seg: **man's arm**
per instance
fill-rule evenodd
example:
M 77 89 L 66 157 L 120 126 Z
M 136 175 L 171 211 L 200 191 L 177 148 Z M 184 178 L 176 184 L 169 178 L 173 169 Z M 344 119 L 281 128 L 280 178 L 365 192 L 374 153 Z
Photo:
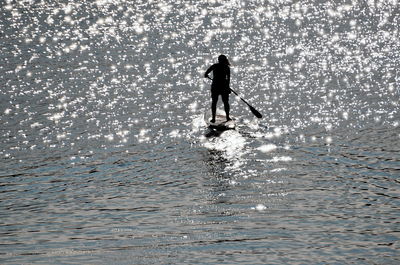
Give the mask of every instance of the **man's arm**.
M 214 65 L 212 65 L 212 66 L 208 68 L 204 75 L 205 78 L 211 78 L 207 75 L 214 69 Z

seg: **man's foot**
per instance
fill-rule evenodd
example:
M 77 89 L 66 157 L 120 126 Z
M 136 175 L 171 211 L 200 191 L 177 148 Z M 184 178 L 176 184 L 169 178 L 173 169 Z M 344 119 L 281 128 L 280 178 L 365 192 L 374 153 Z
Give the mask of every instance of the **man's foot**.
M 211 123 L 215 123 L 215 119 L 211 119 L 210 122 Z

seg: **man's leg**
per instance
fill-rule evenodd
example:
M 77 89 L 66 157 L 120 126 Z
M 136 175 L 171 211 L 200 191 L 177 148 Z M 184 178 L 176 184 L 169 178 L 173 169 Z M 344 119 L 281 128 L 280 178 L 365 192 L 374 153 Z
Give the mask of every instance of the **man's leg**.
M 224 104 L 225 114 L 226 112 L 226 117 L 227 121 L 231 120 L 229 114 L 230 110 L 229 99 L 229 94 L 227 93 L 225 93 L 220 96 L 222 96 L 222 100 Z
M 215 122 L 216 114 L 216 110 L 217 106 L 218 98 L 219 95 L 216 93 L 212 93 L 212 102 L 211 106 L 212 116 L 212 120 L 210 122 L 214 123 Z

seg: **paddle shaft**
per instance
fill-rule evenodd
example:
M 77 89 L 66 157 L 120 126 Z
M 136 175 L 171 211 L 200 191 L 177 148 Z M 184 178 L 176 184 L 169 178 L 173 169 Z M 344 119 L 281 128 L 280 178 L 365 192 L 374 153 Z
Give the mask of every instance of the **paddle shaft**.
M 237 92 L 236 92 L 230 88 L 229 89 L 237 96 L 246 104 L 250 107 L 252 107 L 250 104 L 241 97 L 239 96 Z

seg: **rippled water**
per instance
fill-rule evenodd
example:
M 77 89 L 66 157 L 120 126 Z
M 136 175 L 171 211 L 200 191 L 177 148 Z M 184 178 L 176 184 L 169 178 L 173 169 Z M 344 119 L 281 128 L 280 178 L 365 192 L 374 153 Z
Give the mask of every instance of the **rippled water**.
M 400 166 L 399 91 L 400 81 L 399 4 L 395 1 L 328 1 L 317 3 L 310 1 L 52 1 L 8 1 L 1 4 L 0 67 L 1 92 L 0 99 L 0 263 L 5 264 L 269 264 L 396 264 L 400 262 L 399 241 L 400 193 L 399 184 Z M 238 122 L 238 128 L 214 137 L 206 137 L 204 115 L 209 107 L 209 82 L 201 76 L 220 53 L 227 54 L 232 63 L 232 87 L 265 116 L 258 121 L 241 101 L 231 96 L 232 112 Z

